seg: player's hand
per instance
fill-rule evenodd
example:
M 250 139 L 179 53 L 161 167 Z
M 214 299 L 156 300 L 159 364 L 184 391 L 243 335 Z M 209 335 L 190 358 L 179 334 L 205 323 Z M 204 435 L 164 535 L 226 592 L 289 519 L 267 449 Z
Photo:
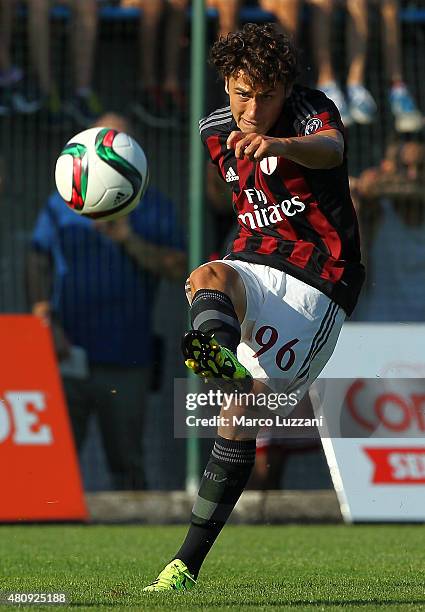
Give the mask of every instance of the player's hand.
M 232 131 L 227 140 L 227 149 L 233 148 L 235 151 L 235 157 L 238 159 L 248 158 L 252 161 L 260 161 L 266 157 L 275 156 L 283 156 L 285 151 L 284 139 L 276 138 L 254 133 L 248 134 L 238 131 Z
M 131 237 L 132 233 L 132 229 L 129 222 L 128 216 L 124 216 L 115 220 L 107 221 L 95 221 L 94 224 L 96 229 L 103 234 L 115 242 L 122 244 Z

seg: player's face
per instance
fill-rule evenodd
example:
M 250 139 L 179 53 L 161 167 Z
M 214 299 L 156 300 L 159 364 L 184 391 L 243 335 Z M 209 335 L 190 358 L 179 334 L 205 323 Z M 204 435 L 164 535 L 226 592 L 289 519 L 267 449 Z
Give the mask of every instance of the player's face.
M 280 83 L 273 88 L 263 87 L 252 87 L 245 79 L 242 71 L 237 78 L 230 77 L 226 83 L 226 90 L 229 95 L 231 111 L 236 122 L 240 130 L 245 133 L 251 133 L 266 134 L 276 122 L 281 112 L 284 103 L 287 96 L 284 85 Z

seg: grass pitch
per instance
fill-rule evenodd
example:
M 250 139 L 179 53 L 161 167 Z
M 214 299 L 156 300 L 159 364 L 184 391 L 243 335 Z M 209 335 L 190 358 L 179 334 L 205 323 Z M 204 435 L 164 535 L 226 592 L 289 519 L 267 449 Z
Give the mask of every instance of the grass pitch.
M 66 607 L 81 610 L 215 610 L 255 611 L 300 610 L 425 610 L 425 526 L 230 526 L 225 528 L 205 564 L 196 589 L 186 594 L 143 594 L 142 587 L 152 580 L 173 555 L 186 531 L 184 527 L 114 526 L 4 526 L 0 527 L 0 591 L 37 592 L 67 591 L 70 603 Z M 0 606 L 10 611 L 14 606 Z M 36 607 L 45 610 L 50 607 Z

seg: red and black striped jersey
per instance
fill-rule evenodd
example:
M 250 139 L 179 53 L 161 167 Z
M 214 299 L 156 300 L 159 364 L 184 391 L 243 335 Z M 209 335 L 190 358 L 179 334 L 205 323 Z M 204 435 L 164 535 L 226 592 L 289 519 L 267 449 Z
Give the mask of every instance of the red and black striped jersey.
M 222 178 L 231 186 L 233 193 L 233 206 L 238 222 L 238 231 L 230 252 L 226 257 L 270 266 L 284 271 L 318 289 L 335 301 L 349 314 L 353 312 L 364 278 L 364 268 L 361 262 L 358 224 L 349 189 L 346 153 L 341 166 L 330 169 L 310 169 L 282 157 L 268 157 L 260 162 L 234 158 L 234 149 L 227 149 L 226 142 L 231 131 L 239 130 L 228 105 L 215 111 L 200 121 L 201 137 Z M 337 129 L 345 133 L 337 107 L 320 91 L 297 85 L 283 107 L 280 117 L 268 135 L 279 137 L 305 136 L 329 129 Z

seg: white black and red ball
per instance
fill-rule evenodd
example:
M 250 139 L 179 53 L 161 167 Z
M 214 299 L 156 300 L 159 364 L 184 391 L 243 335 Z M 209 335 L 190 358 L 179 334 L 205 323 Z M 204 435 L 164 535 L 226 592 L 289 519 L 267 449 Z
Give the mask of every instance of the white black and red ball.
M 149 182 L 149 174 L 146 156 L 139 144 L 128 134 L 105 127 L 94 127 L 81 132 L 68 141 L 58 158 L 55 170 L 55 180 L 58 191 L 67 204 L 75 213 L 95 219 L 110 220 L 128 214 L 141 200 Z

